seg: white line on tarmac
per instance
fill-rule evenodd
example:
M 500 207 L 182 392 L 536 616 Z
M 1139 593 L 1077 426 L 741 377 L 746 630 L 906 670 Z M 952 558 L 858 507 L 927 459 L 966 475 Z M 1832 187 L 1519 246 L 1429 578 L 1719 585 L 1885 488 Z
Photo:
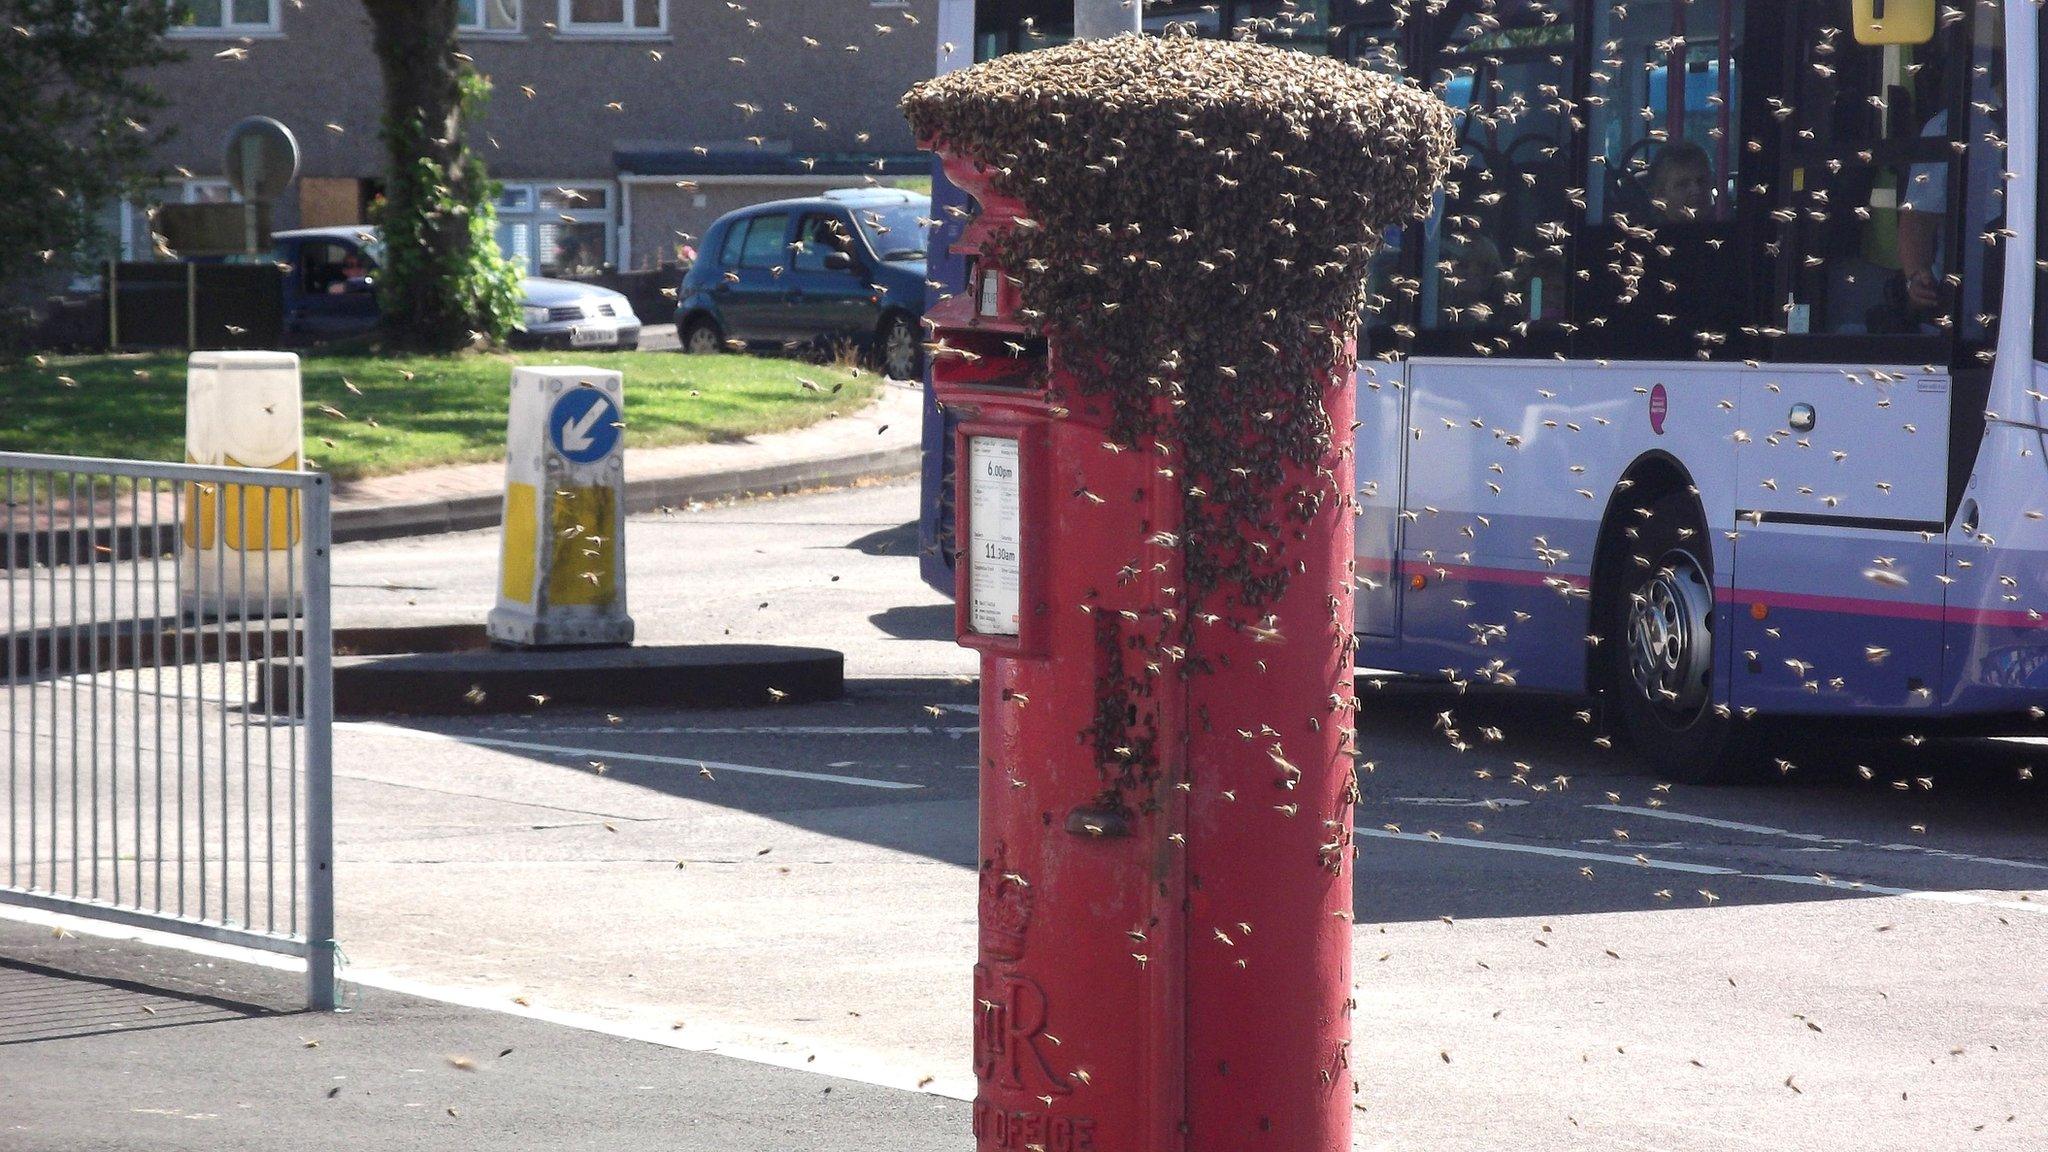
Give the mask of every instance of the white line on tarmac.
M 1491 809 L 1526 805 L 1530 802 L 1526 799 L 1510 798 L 1475 799 L 1458 797 L 1403 796 L 1391 797 L 1394 802 L 1417 805 L 1452 807 L 1479 807 Z
M 1596 804 L 1585 806 L 1592 809 L 1693 824 L 1727 830 L 1782 837 L 1817 843 L 1848 845 L 1858 843 L 1853 840 L 1836 840 L 1816 834 L 1795 832 L 1774 827 L 1693 815 L 1661 809 L 1615 804 Z
M 1699 816 L 1659 809 L 1621 805 L 1600 804 L 1586 806 L 1595 809 L 1656 819 L 1674 821 L 1760 835 L 1772 836 L 1838 847 L 1863 847 L 1886 851 L 1919 854 L 1950 860 L 2048 872 L 2048 863 L 1969 854 L 1924 845 L 1892 843 L 1875 844 L 1851 838 L 1835 838 L 1759 825 Z
M 1739 875 L 1738 869 L 1717 866 L 1651 859 L 1640 861 L 1633 857 L 1508 842 L 1487 841 L 1458 837 L 1392 832 L 1381 829 L 1358 829 L 1356 835 L 1413 842 L 1436 843 L 1460 847 L 1550 856 L 1559 858 L 1607 863 L 1642 868 L 1708 875 Z
M 1857 893 L 1891 896 L 1959 905 L 1974 905 L 2037 913 L 2048 913 L 2048 902 L 2040 903 L 1992 898 L 1969 892 L 1938 892 L 1901 888 L 1852 881 L 1825 879 L 1818 876 L 1744 872 L 1735 868 L 1646 858 L 1640 861 L 1632 857 L 1507 842 L 1493 842 L 1456 837 L 1394 832 L 1362 828 L 1355 830 L 1358 836 L 1612 863 L 1637 868 L 1707 875 L 1719 875 Z
M 866 1057 L 828 1051 L 805 1055 L 801 1038 L 791 1037 L 791 1051 L 775 1051 L 722 1039 L 712 1033 L 717 1026 L 692 1025 L 688 1037 L 672 1029 L 656 1029 L 574 1011 L 518 1004 L 509 990 L 441 985 L 378 971 L 350 967 L 338 973 L 344 992 L 349 985 L 369 987 L 442 1003 L 525 1018 L 604 1035 L 883 1087 L 966 1101 L 973 1099 L 976 1084 L 963 1074 L 945 1074 L 919 1088 L 922 1077 L 903 1067 L 901 1059 L 885 1052 Z M 123 940 L 287 972 L 305 972 L 305 962 L 278 954 L 151 929 L 126 926 L 38 909 L 0 905 L 0 919 L 64 929 L 77 935 Z M 546 992 L 535 990 L 529 997 L 545 996 Z
M 730 773 L 799 779 L 889 790 L 917 790 L 926 787 L 921 784 L 880 779 L 744 765 L 696 758 L 667 756 L 606 748 L 567 746 L 420 730 L 374 721 L 336 722 L 335 729 L 370 732 L 433 741 L 546 753 L 568 757 L 596 757 L 611 760 L 640 762 L 687 768 L 701 767 Z

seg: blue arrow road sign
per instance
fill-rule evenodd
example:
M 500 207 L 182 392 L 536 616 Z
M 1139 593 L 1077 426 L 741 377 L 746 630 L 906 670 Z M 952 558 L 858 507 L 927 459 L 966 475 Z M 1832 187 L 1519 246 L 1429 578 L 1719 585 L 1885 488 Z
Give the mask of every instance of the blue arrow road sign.
M 619 409 L 605 392 L 592 387 L 577 387 L 563 394 L 555 403 L 549 415 L 548 426 L 550 442 L 557 453 L 572 463 L 587 464 L 606 458 L 618 447 L 622 432 Z

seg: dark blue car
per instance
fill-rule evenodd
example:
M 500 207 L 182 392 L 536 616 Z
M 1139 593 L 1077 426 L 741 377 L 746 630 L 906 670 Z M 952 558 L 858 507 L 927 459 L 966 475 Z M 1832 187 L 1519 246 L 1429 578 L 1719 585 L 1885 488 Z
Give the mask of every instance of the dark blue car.
M 300 229 L 273 233 L 272 259 L 284 269 L 284 331 L 287 336 L 316 340 L 354 335 L 374 328 L 380 316 L 374 281 L 384 253 L 378 228 L 358 225 Z M 637 348 L 642 326 L 628 298 L 613 290 L 578 282 L 538 277 L 520 279 L 520 318 L 507 340 L 514 347 L 584 348 L 630 350 Z
M 729 213 L 713 223 L 678 294 L 677 331 L 684 351 L 705 354 L 729 347 L 767 348 L 851 344 L 866 351 L 874 364 L 893 379 L 917 380 L 922 374 L 922 332 L 930 200 L 925 194 L 880 188 L 829 192 L 820 196 L 763 203 Z

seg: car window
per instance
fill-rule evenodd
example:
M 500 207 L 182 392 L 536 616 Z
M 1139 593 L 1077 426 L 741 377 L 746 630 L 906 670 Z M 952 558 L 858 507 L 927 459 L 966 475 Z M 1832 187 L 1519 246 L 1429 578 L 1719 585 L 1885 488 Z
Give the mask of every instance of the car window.
M 825 259 L 829 252 L 851 252 L 851 236 L 843 219 L 832 213 L 810 213 L 801 218 L 792 262 L 796 271 L 820 272 L 826 270 Z
M 301 270 L 303 290 L 309 294 L 326 294 L 346 282 L 349 258 L 355 254 L 353 248 L 335 241 L 310 241 L 301 247 L 302 266 Z M 358 257 L 356 265 L 361 263 Z
M 785 253 L 783 245 L 788 223 L 788 214 L 778 213 L 753 217 L 750 221 L 740 261 L 742 268 L 767 268 L 778 267 L 782 264 Z
M 855 215 L 874 252 L 882 260 L 923 259 L 926 254 L 930 229 L 929 203 L 913 203 L 873 209 L 861 208 Z
M 748 229 L 748 219 L 739 219 L 729 223 L 725 229 L 719 256 L 720 267 L 729 268 L 737 267 L 740 262 L 740 255 Z

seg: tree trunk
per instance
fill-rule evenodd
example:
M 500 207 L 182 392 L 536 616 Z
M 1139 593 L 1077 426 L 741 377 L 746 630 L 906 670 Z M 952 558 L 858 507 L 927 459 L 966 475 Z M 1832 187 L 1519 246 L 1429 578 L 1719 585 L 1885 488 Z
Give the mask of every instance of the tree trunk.
M 481 252 L 471 216 L 480 209 L 489 212 L 488 185 L 480 160 L 466 147 L 464 85 L 468 65 L 458 57 L 456 0 L 363 0 L 371 21 L 384 89 L 383 135 L 390 163 L 382 222 L 387 255 L 379 296 L 386 332 L 394 343 L 411 348 L 449 350 L 474 344 L 477 334 L 496 336 L 499 327 L 490 321 L 488 303 L 473 289 L 496 252 Z

